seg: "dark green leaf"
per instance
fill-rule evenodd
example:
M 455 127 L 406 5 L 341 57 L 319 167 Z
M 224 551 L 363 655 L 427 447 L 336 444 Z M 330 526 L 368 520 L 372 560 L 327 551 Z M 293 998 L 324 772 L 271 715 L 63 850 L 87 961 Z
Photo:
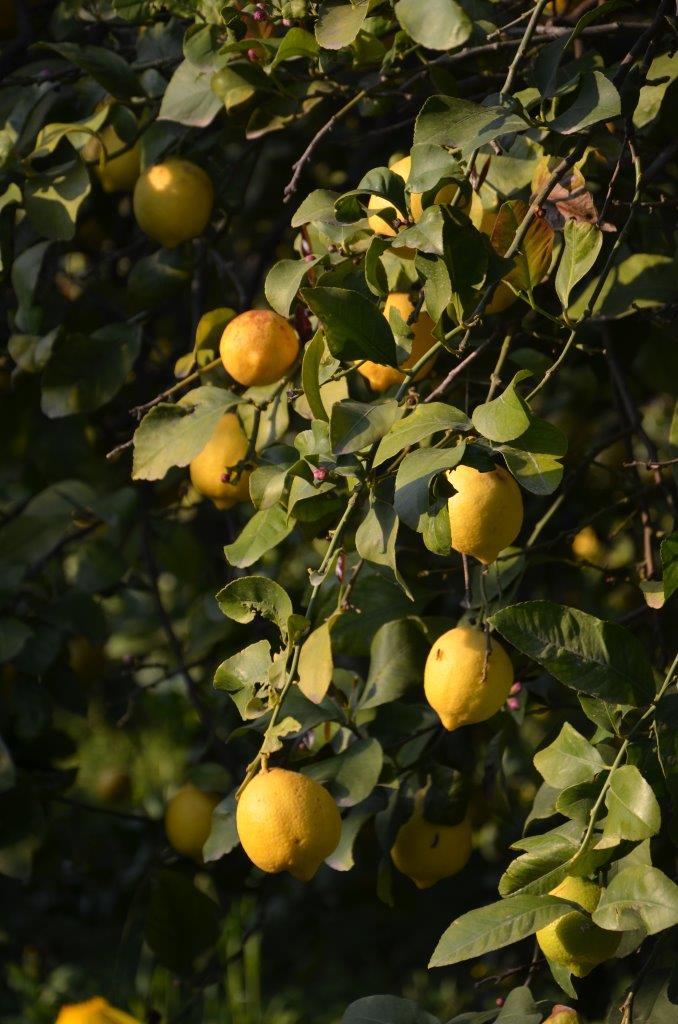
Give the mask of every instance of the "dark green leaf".
M 336 358 L 346 361 L 350 360 L 369 359 L 392 366 L 397 366 L 395 342 L 389 323 L 376 306 L 361 294 L 344 288 L 324 287 L 303 290 L 302 296 L 324 326 L 328 347 Z
M 145 937 L 149 947 L 161 963 L 172 971 L 185 976 L 193 973 L 197 959 L 216 943 L 219 932 L 219 910 L 216 904 L 202 892 L 196 888 L 190 879 L 175 871 L 163 870 L 153 878 L 146 922 Z

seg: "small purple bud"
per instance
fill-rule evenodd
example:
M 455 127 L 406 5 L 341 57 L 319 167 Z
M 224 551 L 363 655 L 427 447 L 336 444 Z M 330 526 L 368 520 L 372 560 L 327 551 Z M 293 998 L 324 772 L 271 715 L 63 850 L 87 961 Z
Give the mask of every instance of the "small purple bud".
M 507 706 L 510 711 L 517 711 L 520 706 L 520 702 L 517 698 L 513 697 L 509 697 L 507 701 Z
M 254 21 L 259 22 L 266 20 L 266 12 L 261 9 L 256 9 L 252 15 Z
M 258 59 L 258 53 L 256 49 L 250 47 L 246 53 L 247 59 L 251 62 L 256 62 Z
M 328 474 L 327 469 L 320 467 L 322 468 L 314 468 L 312 472 L 314 480 L 318 482 L 323 482 L 326 478 Z

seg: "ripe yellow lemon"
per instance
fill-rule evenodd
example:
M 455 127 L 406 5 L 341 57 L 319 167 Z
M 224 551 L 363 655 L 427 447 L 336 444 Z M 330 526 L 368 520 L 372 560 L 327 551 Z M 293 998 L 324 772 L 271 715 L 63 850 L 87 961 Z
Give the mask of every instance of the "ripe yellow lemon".
M 443 878 L 454 875 L 463 869 L 470 857 L 472 846 L 472 833 L 470 823 L 465 819 L 455 825 L 442 825 L 428 821 L 419 810 L 399 829 L 391 854 L 393 862 L 399 871 L 408 876 L 419 889 L 429 888 Z
M 99 139 L 92 137 L 82 151 L 87 160 L 100 160 L 102 152 L 102 143 L 105 150 L 105 162 L 95 165 L 94 170 L 105 192 L 132 191 L 140 173 L 140 164 L 141 148 L 138 140 L 130 149 L 118 135 L 113 126 L 109 124 L 99 131 Z M 118 156 L 115 155 L 121 150 L 126 150 Z
M 593 564 L 602 565 L 605 560 L 605 549 L 593 528 L 589 524 L 580 530 L 575 536 L 572 541 L 572 551 L 575 556 Z
M 337 806 L 328 792 L 319 783 L 297 772 L 277 768 L 263 770 L 247 785 L 237 804 L 236 819 L 237 830 L 245 853 L 256 866 L 265 872 L 276 873 L 287 870 L 296 879 L 307 881 L 314 876 L 322 862 L 331 854 L 338 844 L 341 832 L 341 819 Z
M 498 210 L 485 208 L 479 194 L 474 191 L 469 210 L 469 218 L 476 228 L 482 233 L 491 238 L 498 214 Z M 510 306 L 517 300 L 517 296 L 507 284 L 501 281 L 496 287 L 491 300 L 485 308 L 484 312 L 489 315 L 501 312 Z
M 569 876 L 555 888 L 550 893 L 578 904 L 584 912 L 569 911 L 537 932 L 536 939 L 542 951 L 549 960 L 564 966 L 576 977 L 586 977 L 594 967 L 614 956 L 621 938 L 620 933 L 603 929 L 594 924 L 590 916 L 597 907 L 602 890 L 595 882 Z
M 424 690 L 427 701 L 439 716 L 444 727 L 450 731 L 466 725 L 485 721 L 497 712 L 506 701 L 514 679 L 512 664 L 503 647 L 493 638 L 490 643 L 490 653 L 488 658 L 486 636 L 482 630 L 468 626 L 458 626 L 448 631 L 436 640 L 428 654 L 424 674 Z
M 575 1009 L 560 1004 L 554 1006 L 550 1015 L 544 1022 L 544 1024 L 583 1024 L 582 1019 Z
M 247 311 L 232 319 L 227 325 L 221 337 L 220 354 L 225 371 L 235 380 L 246 387 L 270 385 L 282 379 L 295 363 L 299 353 L 299 340 L 295 331 L 285 319 L 273 311 L 258 309 Z
M 84 1002 L 63 1006 L 58 1015 L 56 1024 L 139 1024 L 138 1020 L 126 1013 L 111 1006 L 104 998 L 95 997 Z
M 202 849 L 210 833 L 213 812 L 220 799 L 216 794 L 204 792 L 189 782 L 180 789 L 168 802 L 165 813 L 165 829 L 168 840 L 177 852 L 198 862 L 202 862 Z
M 473 556 L 485 565 L 493 562 L 501 551 L 514 541 L 521 529 L 523 518 L 523 504 L 520 489 L 511 475 L 502 467 L 497 466 L 494 470 L 482 472 L 470 466 L 460 465 L 447 473 L 447 478 L 457 492 L 448 500 L 452 548 L 461 553 Z
M 229 473 L 246 455 L 248 448 L 248 440 L 235 413 L 227 412 L 220 419 L 211 438 L 203 449 L 191 462 L 189 467 L 191 482 L 199 493 L 213 501 L 217 508 L 226 509 L 239 502 L 248 500 L 250 471 L 245 468 L 234 482 L 228 479 Z
M 405 221 L 406 217 L 403 213 L 385 199 L 379 196 L 371 196 L 368 202 L 368 211 L 372 211 L 371 216 L 368 212 L 368 225 L 374 233 L 383 237 L 394 237 L 397 233 L 388 221 L 381 217 L 377 211 L 389 209 L 394 210 L 400 220 Z M 458 186 L 454 184 L 448 184 L 441 187 L 435 195 L 434 204 L 442 205 L 452 202 L 458 193 Z M 390 168 L 391 172 L 399 176 L 403 181 L 407 182 L 411 171 L 411 157 L 408 155 L 393 163 Z M 413 222 L 418 223 L 423 214 L 422 193 L 411 192 L 409 198 L 410 210 Z M 399 254 L 409 253 L 413 250 L 400 248 Z
M 437 341 L 433 335 L 434 324 L 427 312 L 421 312 L 411 327 L 413 335 L 411 353 L 401 365 L 406 369 L 411 368 Z M 405 379 L 405 374 L 393 367 L 367 360 L 357 367 L 359 373 L 368 380 L 373 390 L 381 393 L 393 385 L 399 384 Z M 408 293 L 389 293 L 385 303 L 384 315 L 388 320 L 390 310 L 395 308 L 406 323 L 414 308 Z M 431 360 L 422 367 L 416 376 L 417 380 L 422 379 L 430 370 L 435 360 L 435 354 Z
M 148 236 L 168 248 L 174 248 L 182 242 L 200 235 L 208 223 L 212 211 L 214 196 L 211 180 L 202 168 L 190 161 L 175 157 L 170 158 L 147 169 L 138 179 L 134 191 L 133 203 L 135 216 L 140 227 Z

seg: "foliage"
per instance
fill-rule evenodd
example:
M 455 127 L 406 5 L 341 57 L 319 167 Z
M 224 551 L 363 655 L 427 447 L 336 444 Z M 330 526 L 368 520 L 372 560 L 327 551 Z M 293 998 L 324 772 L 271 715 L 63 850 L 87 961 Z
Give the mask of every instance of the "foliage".
M 1 7 L 0 256 L 7 336 L 0 362 L 4 448 L 0 529 L 0 864 L 7 988 L 0 993 L 0 1020 L 50 1024 L 61 1005 L 101 994 L 146 1021 L 358 1021 L 540 1024 L 567 995 L 587 1022 L 666 1024 L 676 1016 L 676 975 L 669 949 L 678 924 L 675 597 L 678 588 L 676 286 L 675 32 L 669 4 L 383 0 L 228 0 L 68 0 Z M 322 783 L 342 813 L 341 840 L 311 883 L 264 877 L 243 855 L 235 823 L 236 798 L 267 760 Z M 423 663 L 436 638 L 459 623 L 496 634 L 512 658 L 516 679 L 507 702 L 492 719 L 447 733 L 423 697 Z M 129 191 L 106 188 L 118 160 L 133 155 L 142 173 L 172 156 L 192 161 L 210 176 L 215 201 L 204 233 L 162 249 L 138 228 Z M 520 537 L 488 567 L 456 553 L 447 472 L 460 464 L 484 471 L 503 465 L 520 485 L 526 514 Z M 615 957 L 582 982 L 540 956 L 533 934 L 573 908 L 551 892 L 568 876 L 594 877 L 603 889 L 592 922 L 622 935 Z M 237 313 L 267 304 L 296 328 L 301 355 L 277 382 L 245 388 L 227 376 L 218 351 L 223 328 Z M 422 894 L 395 871 L 390 855 L 399 828 L 420 808 L 431 824 L 472 823 L 475 851 L 463 873 Z M 229 474 L 249 474 L 249 500 L 221 510 L 202 500 L 186 472 L 227 410 L 240 418 L 248 449 Z M 183 858 L 168 846 L 161 823 L 166 802 L 186 782 L 220 797 L 201 857 Z M 358 371 L 365 360 L 403 370 L 417 317 L 430 316 L 435 344 L 381 394 Z M 413 317 L 382 313 L 391 292 L 410 293 Z M 409 153 L 408 179 L 388 168 Z

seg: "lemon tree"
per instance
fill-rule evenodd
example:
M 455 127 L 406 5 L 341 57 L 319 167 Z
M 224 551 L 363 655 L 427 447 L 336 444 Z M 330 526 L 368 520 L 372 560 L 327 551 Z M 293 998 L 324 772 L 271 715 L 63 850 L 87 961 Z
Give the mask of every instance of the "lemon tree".
M 0 412 L 4 440 L 0 516 L 0 884 L 3 909 L 0 1020 L 9 1024 L 261 1024 L 332 1023 L 669 1024 L 676 1019 L 676 692 L 675 593 L 678 589 L 676 267 L 675 12 L 667 1 L 614 4 L 464 0 L 104 0 L 46 3 L 0 3 L 0 271 L 3 294 Z

